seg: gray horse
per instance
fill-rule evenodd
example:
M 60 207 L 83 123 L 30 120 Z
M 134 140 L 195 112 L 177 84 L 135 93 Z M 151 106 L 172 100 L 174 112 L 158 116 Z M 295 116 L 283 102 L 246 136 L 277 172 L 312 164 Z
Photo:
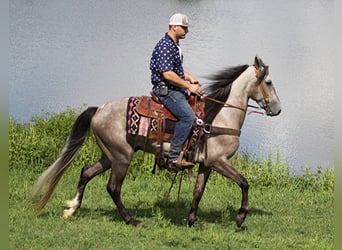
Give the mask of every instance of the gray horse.
M 242 202 L 236 217 L 236 223 L 239 228 L 244 221 L 248 212 L 248 184 L 246 179 L 227 161 L 238 149 L 240 142 L 239 134 L 245 119 L 249 99 L 255 100 L 260 107 L 264 109 L 268 116 L 277 116 L 281 112 L 280 102 L 268 72 L 268 66 L 264 64 L 260 57 L 256 55 L 253 65 L 242 65 L 231 67 L 212 76 L 212 81 L 205 90 L 206 96 L 204 97 L 205 105 L 204 130 L 206 134 L 206 139 L 195 155 L 194 161 L 200 164 L 193 194 L 193 199 L 188 219 L 188 225 L 192 226 L 195 222 L 199 203 L 203 194 L 208 179 L 212 170 L 217 172 L 237 183 L 242 190 Z M 142 222 L 131 217 L 121 201 L 121 188 L 133 155 L 138 149 L 142 149 L 141 145 L 136 145 L 127 139 L 126 121 L 128 97 L 115 101 L 111 101 L 99 107 L 90 107 L 78 117 L 66 141 L 63 151 L 57 160 L 41 175 L 33 189 L 33 197 L 40 197 L 36 201 L 37 208 L 41 209 L 46 205 L 61 177 L 74 158 L 77 152 L 85 140 L 91 127 L 98 144 L 102 152 L 102 156 L 94 165 L 83 166 L 75 197 L 71 200 L 65 202 L 68 208 L 64 210 L 63 217 L 70 217 L 81 205 L 85 187 L 92 178 L 111 168 L 111 174 L 107 186 L 107 190 L 115 203 L 120 214 L 126 223 L 136 226 L 142 225 Z M 144 150 L 151 153 L 155 152 L 154 142 L 149 140 Z M 234 131 L 238 133 L 230 133 L 225 131 Z M 165 145 L 165 153 L 167 154 L 167 145 Z

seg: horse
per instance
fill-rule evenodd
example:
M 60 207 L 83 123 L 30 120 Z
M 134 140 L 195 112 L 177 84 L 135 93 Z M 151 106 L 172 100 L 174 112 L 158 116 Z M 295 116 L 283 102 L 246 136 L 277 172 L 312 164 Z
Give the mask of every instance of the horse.
M 269 68 L 257 54 L 252 65 L 247 64 L 230 67 L 210 76 L 211 81 L 204 89 L 205 114 L 203 130 L 206 134 L 205 138 L 195 156 L 194 163 L 198 163 L 198 172 L 193 194 L 193 198 L 188 216 L 188 227 L 193 226 L 196 220 L 198 207 L 211 172 L 214 171 L 233 181 L 241 188 L 242 196 L 241 205 L 235 219 L 237 227 L 241 227 L 248 213 L 248 192 L 249 186 L 246 178 L 235 169 L 228 160 L 238 149 L 240 142 L 240 131 L 243 125 L 247 112 L 249 99 L 253 100 L 259 105 L 255 108 L 261 109 L 269 116 L 277 116 L 281 111 L 281 104 L 269 74 Z M 153 153 L 155 149 L 155 142 L 146 139 L 144 148 L 138 140 L 128 141 L 126 127 L 128 97 L 117 100 L 112 100 L 98 107 L 89 107 L 80 114 L 74 123 L 70 133 L 67 138 L 63 149 L 60 155 L 51 166 L 46 169 L 40 176 L 32 190 L 32 196 L 37 209 L 43 209 L 51 197 L 61 177 L 71 164 L 76 154 L 87 137 L 91 128 L 101 151 L 100 159 L 92 165 L 87 165 L 82 168 L 80 177 L 74 198 L 65 202 L 68 209 L 63 210 L 63 218 L 69 218 L 81 205 L 86 185 L 93 178 L 111 168 L 111 172 L 107 186 L 107 190 L 125 223 L 134 226 L 142 226 L 143 222 L 134 218 L 129 214 L 121 200 L 121 188 L 134 153 L 143 148 L 146 152 Z M 167 147 L 165 147 L 165 155 L 167 155 Z M 165 146 L 170 142 L 164 141 Z M 239 133 L 232 133 L 228 131 L 234 131 Z

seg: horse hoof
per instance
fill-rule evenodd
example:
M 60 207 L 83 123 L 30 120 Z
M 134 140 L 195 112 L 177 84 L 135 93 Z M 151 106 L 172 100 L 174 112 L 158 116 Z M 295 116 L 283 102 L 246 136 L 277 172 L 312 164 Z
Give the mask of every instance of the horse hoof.
M 194 218 L 189 217 L 188 222 L 189 227 L 192 227 L 195 223 L 197 220 L 198 219 L 194 217 Z
M 142 222 L 138 220 L 132 219 L 126 224 L 129 224 L 133 226 L 137 227 L 141 228 L 139 227 L 144 227 L 144 226 L 143 222 Z
M 238 214 L 236 217 L 236 223 L 237 227 L 238 227 L 240 228 L 244 221 L 246 217 L 246 214 Z
M 66 219 L 72 216 L 72 213 L 69 213 L 71 212 L 67 209 L 66 208 L 63 212 L 63 218 Z
M 145 228 L 145 226 L 143 222 L 140 222 L 136 224 L 135 227 L 140 228 Z

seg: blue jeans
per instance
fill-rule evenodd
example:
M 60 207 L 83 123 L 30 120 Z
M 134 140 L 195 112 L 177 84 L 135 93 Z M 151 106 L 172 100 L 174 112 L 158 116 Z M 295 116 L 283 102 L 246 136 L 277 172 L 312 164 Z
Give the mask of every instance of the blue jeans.
M 185 96 L 182 92 L 168 89 L 168 95 L 162 96 L 159 94 L 159 90 L 160 89 L 156 88 L 152 90 L 157 95 L 159 99 L 164 105 L 178 120 L 176 124 L 173 137 L 171 141 L 169 156 L 169 162 L 177 160 L 180 152 L 181 152 L 184 144 L 186 140 L 189 135 L 193 125 L 195 117 L 194 113 L 187 100 Z

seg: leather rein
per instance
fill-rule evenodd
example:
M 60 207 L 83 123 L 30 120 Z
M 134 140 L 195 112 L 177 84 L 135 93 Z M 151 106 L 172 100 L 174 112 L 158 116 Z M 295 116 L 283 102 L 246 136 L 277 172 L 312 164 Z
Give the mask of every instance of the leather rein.
M 197 125 L 202 127 L 204 132 L 206 135 L 206 140 L 209 135 L 227 135 L 240 136 L 241 132 L 240 130 L 229 128 L 227 128 L 212 126 L 212 124 L 208 124 L 203 122 L 204 121 L 197 121 Z M 266 110 L 270 109 L 269 104 L 269 97 L 264 85 L 264 79 L 266 74 L 262 76 L 262 79 L 260 76 L 260 70 L 256 68 L 254 64 L 255 69 L 255 73 L 257 78 L 261 80 L 260 81 L 259 87 L 262 93 L 263 97 L 262 104 L 263 104 L 263 108 Z M 221 101 L 207 96 L 202 96 L 201 99 L 204 99 L 221 104 L 225 107 L 238 109 L 244 112 L 248 112 L 248 114 L 253 113 L 264 115 L 265 113 L 264 111 L 250 110 Z M 248 104 L 247 108 L 248 107 L 260 110 L 260 108 L 256 106 Z
M 253 113 L 255 113 L 263 115 L 266 113 L 262 111 L 252 110 L 247 110 L 247 109 L 237 106 L 221 101 L 207 96 L 203 96 L 202 99 L 206 99 L 223 105 L 223 107 L 228 107 L 238 109 L 244 112 L 246 112 L 248 111 L 248 114 Z M 260 108 L 256 106 L 248 104 L 248 107 L 260 110 Z

